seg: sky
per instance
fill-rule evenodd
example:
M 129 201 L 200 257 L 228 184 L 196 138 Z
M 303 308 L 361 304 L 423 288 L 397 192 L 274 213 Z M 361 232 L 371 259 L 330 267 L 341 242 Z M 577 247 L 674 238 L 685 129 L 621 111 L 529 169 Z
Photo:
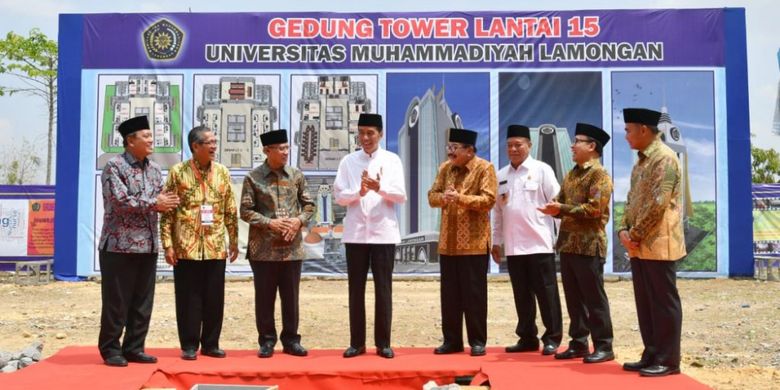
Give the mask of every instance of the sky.
M 423 2 L 416 0 L 341 2 L 327 2 L 308 0 L 281 3 L 273 2 L 243 1 L 217 2 L 210 0 L 166 0 L 123 2 L 110 2 L 94 0 L 36 0 L 34 8 L 28 0 L 0 0 L 0 35 L 12 31 L 25 36 L 33 28 L 38 28 L 50 38 L 56 40 L 58 32 L 58 14 L 63 13 L 209 12 L 273 12 L 296 11 L 369 12 L 473 11 L 510 11 L 613 9 L 615 1 L 600 0 L 536 2 L 517 0 L 495 0 L 489 3 L 460 0 L 431 0 Z M 703 0 L 624 0 L 619 6 L 626 9 L 742 7 L 746 8 L 748 52 L 748 68 L 751 133 L 755 135 L 753 142 L 780 150 L 780 136 L 773 136 L 771 130 L 780 77 L 777 52 L 780 47 L 780 8 L 775 0 L 739 0 L 725 1 Z M 46 138 L 46 109 L 44 104 L 35 98 L 17 95 L 0 97 L 0 151 L 19 144 L 25 139 L 32 142 L 44 142 Z M 6 76 L 0 76 L 0 84 L 8 85 L 14 82 Z M 42 169 L 37 181 L 44 182 Z M 45 148 L 41 148 L 41 157 L 45 157 Z

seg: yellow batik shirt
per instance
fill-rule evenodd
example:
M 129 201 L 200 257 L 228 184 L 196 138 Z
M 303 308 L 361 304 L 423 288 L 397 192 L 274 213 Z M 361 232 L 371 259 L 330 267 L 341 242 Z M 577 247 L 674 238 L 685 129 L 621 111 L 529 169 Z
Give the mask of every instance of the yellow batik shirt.
M 631 186 L 628 194 L 623 218 L 618 231 L 627 230 L 632 240 L 640 243 L 637 250 L 629 250 L 629 256 L 649 260 L 678 260 L 686 255 L 685 241 L 683 229 L 681 199 L 681 172 L 680 163 L 674 151 L 657 138 L 648 146 L 638 153 L 638 159 L 633 168 L 631 178 Z
M 164 249 L 173 247 L 177 258 L 191 260 L 226 259 L 227 255 L 226 236 L 231 247 L 237 247 L 238 221 L 236 202 L 228 169 L 219 163 L 211 162 L 209 170 L 204 170 L 192 159 L 201 176 L 199 180 L 192 168 L 192 164 L 189 160 L 177 164 L 170 169 L 164 189 L 176 193 L 181 201 L 178 207 L 162 214 L 160 221 L 161 238 Z M 201 207 L 204 203 L 213 206 L 213 224 L 209 226 L 201 226 Z M 205 195 L 200 181 L 205 185 Z
M 490 212 L 495 203 L 498 185 L 494 166 L 490 162 L 475 156 L 463 167 L 458 167 L 447 161 L 440 166 L 437 176 L 428 194 L 429 206 L 442 208 L 438 250 L 439 254 L 452 256 L 461 255 L 481 255 L 488 254 L 491 246 L 491 235 Z M 452 184 L 460 195 L 457 204 L 444 205 L 443 200 L 444 191 Z
M 596 256 L 605 259 L 607 251 L 607 239 L 605 229 L 610 217 L 610 200 L 613 189 L 612 180 L 597 158 L 580 165 L 576 165 L 565 177 L 560 191 L 555 200 L 560 203 L 560 212 L 556 217 L 561 218 L 561 223 L 556 248 L 561 253 L 576 254 L 586 256 Z

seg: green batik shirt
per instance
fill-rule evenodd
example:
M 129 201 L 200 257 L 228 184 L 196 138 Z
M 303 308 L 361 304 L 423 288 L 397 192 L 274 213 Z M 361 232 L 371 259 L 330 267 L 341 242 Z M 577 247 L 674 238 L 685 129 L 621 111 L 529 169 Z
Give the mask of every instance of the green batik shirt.
M 627 230 L 632 241 L 639 242 L 639 249 L 629 251 L 629 257 L 650 260 L 678 260 L 685 256 L 686 252 L 682 220 L 682 208 L 680 203 L 681 185 L 681 170 L 679 161 L 674 151 L 657 138 L 643 150 L 638 152 L 638 159 L 633 168 L 631 178 L 631 186 L 628 194 L 623 218 L 618 231 Z
M 252 171 L 244 178 L 240 208 L 240 217 L 250 225 L 248 241 L 247 258 L 251 261 L 278 261 L 303 260 L 305 256 L 302 241 L 302 234 L 300 230 L 291 242 L 286 242 L 281 238 L 279 233 L 272 231 L 269 225 L 271 221 L 279 215 L 300 219 L 302 228 L 306 225 L 315 212 L 315 204 L 313 199 L 306 190 L 306 181 L 301 171 L 296 168 L 286 165 L 278 170 L 272 170 L 266 162 Z
M 576 165 L 566 176 L 562 184 L 561 189 L 555 200 L 560 203 L 560 212 L 556 217 L 561 218 L 561 223 L 556 248 L 561 253 L 577 254 L 587 256 L 596 256 L 605 259 L 607 251 L 607 239 L 605 229 L 610 217 L 610 200 L 613 189 L 612 180 L 597 158 L 580 165 Z

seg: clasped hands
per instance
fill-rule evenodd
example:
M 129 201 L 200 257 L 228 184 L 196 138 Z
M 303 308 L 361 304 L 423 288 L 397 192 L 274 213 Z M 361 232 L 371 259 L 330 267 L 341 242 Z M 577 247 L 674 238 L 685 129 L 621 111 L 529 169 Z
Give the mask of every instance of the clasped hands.
M 270 223 L 269 226 L 271 230 L 280 234 L 285 241 L 289 242 L 293 240 L 300 229 L 302 225 L 301 220 L 297 218 L 273 218 Z
M 371 178 L 367 170 L 363 170 L 361 177 L 361 181 L 360 196 L 362 197 L 366 195 L 370 189 L 372 191 L 378 192 L 380 188 L 380 183 L 382 172 L 382 167 L 377 174 L 376 179 Z

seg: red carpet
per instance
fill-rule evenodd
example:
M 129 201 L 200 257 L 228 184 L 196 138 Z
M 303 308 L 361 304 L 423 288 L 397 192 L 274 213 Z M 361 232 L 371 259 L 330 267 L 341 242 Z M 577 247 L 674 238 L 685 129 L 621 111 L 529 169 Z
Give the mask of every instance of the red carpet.
M 124 368 L 107 367 L 103 364 L 95 347 L 68 347 L 39 363 L 12 374 L 0 374 L 0 389 L 138 389 L 147 387 L 188 389 L 195 383 L 226 384 L 252 384 L 279 385 L 280 390 L 297 389 L 349 389 L 353 388 L 420 389 L 427 380 L 436 380 L 439 384 L 450 383 L 455 376 L 470 375 L 490 380 L 491 389 L 545 388 L 612 389 L 653 389 L 676 390 L 706 389 L 706 386 L 684 375 L 656 378 L 643 378 L 634 373 L 624 372 L 616 362 L 586 365 L 578 361 L 559 361 L 535 353 L 505 354 L 501 348 L 489 348 L 487 356 L 474 358 L 465 353 L 442 356 L 432 355 L 432 348 L 398 348 L 394 359 L 389 360 L 378 357 L 371 350 L 365 355 L 350 359 L 341 358 L 341 350 L 311 350 L 308 357 L 302 358 L 285 355 L 279 351 L 270 359 L 258 359 L 253 351 L 228 351 L 228 358 L 220 359 L 199 356 L 197 361 L 184 361 L 179 358 L 179 349 L 150 349 L 146 351 L 159 357 L 159 363 L 150 365 L 132 364 Z

